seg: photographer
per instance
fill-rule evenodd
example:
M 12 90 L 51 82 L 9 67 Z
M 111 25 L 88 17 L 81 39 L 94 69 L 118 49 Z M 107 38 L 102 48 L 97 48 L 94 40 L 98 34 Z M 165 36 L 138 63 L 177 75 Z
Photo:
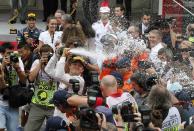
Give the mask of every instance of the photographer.
M 57 84 L 56 80 L 55 80 L 45 72 L 45 67 L 50 59 L 53 52 L 52 48 L 48 45 L 43 45 L 40 49 L 40 59 L 35 60 L 31 68 L 31 70 L 29 76 L 29 81 L 34 82 L 35 85 L 34 94 L 32 98 L 30 106 L 31 106 L 27 123 L 24 129 L 24 130 L 29 131 L 36 131 L 40 129 L 43 123 L 45 118 L 48 118 L 52 116 L 54 111 L 54 105 L 49 103 L 49 101 L 53 96 L 54 93 L 57 89 Z
M 141 71 L 140 73 L 140 71 L 136 71 L 132 76 L 131 78 L 131 82 L 133 87 L 136 92 L 135 96 L 134 97 L 138 105 L 138 106 L 143 105 L 148 105 L 148 98 L 149 92 L 154 84 L 156 84 L 155 80 L 154 82 L 154 77 L 150 75 L 145 72 Z
M 136 104 L 135 100 L 128 92 L 124 92 L 121 90 L 117 89 L 117 82 L 115 77 L 111 75 L 104 76 L 100 83 L 100 89 L 102 93 L 102 97 L 90 96 L 88 96 L 88 98 L 84 96 L 76 96 L 78 95 L 73 96 L 68 99 L 68 103 L 71 103 L 69 104 L 77 106 L 80 105 L 89 105 L 93 107 L 100 106 L 98 105 L 103 105 L 108 104 L 106 105 L 110 108 L 114 105 L 116 105 L 125 101 L 130 101 L 128 102 Z
M 83 78 L 82 75 L 82 74 L 84 70 L 85 63 L 83 58 L 79 56 L 75 56 L 70 58 L 69 68 L 69 72 L 65 72 L 66 60 L 67 58 L 70 54 L 69 49 L 65 48 L 61 57 L 59 61 L 55 53 L 53 57 L 52 57 L 45 69 L 45 70 L 47 73 L 49 75 L 57 79 L 62 83 L 63 83 L 63 87 L 58 87 L 63 89 L 67 88 L 68 92 L 74 94 L 73 89 L 71 86 L 70 79 L 75 79 L 79 81 L 79 89 L 78 94 L 81 95 L 83 90 L 84 84 L 85 83 Z
M 173 98 L 169 91 L 164 87 L 160 85 L 155 85 L 151 90 L 148 98 L 149 104 L 149 105 L 152 109 L 151 118 L 152 116 L 152 122 L 155 127 L 158 127 L 162 129 L 163 130 L 170 130 L 179 129 L 179 125 L 181 124 L 181 118 L 179 112 L 177 108 L 172 106 L 172 98 Z
M 6 129 L 10 131 L 15 131 L 18 125 L 19 110 L 20 109 L 11 107 L 10 104 L 9 98 L 7 100 L 5 97 L 5 92 L 8 91 L 11 86 L 14 86 L 19 84 L 21 85 L 25 85 L 26 83 L 26 78 L 24 70 L 24 66 L 21 60 L 16 53 L 13 53 L 13 48 L 10 43 L 4 43 L 2 46 L 2 52 L 1 52 L 3 57 L 2 64 L 0 64 L 0 92 L 1 90 L 0 97 L 0 130 L 4 131 Z M 13 94 L 8 94 L 11 95 L 15 95 Z M 11 96 L 6 96 L 9 97 L 10 97 Z

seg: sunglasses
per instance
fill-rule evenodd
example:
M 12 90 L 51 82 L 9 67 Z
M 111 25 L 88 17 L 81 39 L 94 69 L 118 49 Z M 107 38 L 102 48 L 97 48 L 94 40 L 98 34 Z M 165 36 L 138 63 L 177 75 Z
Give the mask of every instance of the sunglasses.
M 188 48 L 181 48 L 183 49 L 178 49 L 182 52 L 188 52 L 192 50 Z

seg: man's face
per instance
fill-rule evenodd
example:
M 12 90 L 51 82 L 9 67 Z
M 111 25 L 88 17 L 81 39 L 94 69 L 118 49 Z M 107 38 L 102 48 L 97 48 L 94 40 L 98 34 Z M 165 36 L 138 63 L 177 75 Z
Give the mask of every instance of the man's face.
M 84 69 L 83 64 L 82 66 L 81 62 L 77 61 L 72 63 L 71 63 L 69 68 L 70 70 L 70 74 L 73 75 L 81 75 L 83 73 Z
M 123 16 L 124 12 L 123 10 L 122 12 L 120 7 L 116 7 L 114 11 L 115 15 L 116 16 L 120 17 Z
M 43 59 L 45 63 L 45 66 L 47 64 L 49 60 L 48 57 L 51 52 L 47 51 L 49 52 L 43 52 L 39 55 L 41 55 L 41 59 Z
M 61 13 L 55 13 L 55 17 L 57 21 L 57 25 L 61 25 L 62 23 L 62 17 Z
M 142 20 L 143 24 L 147 26 L 148 25 L 149 25 L 151 17 L 151 16 L 144 15 L 142 18 Z
M 32 20 L 27 20 L 27 24 L 29 28 L 34 28 L 36 25 L 36 20 L 30 19 Z
M 157 44 L 161 42 L 161 40 L 159 36 L 157 34 L 149 33 L 148 40 L 149 38 L 150 47 L 152 48 L 157 45 Z
M 144 91 L 143 90 L 136 82 L 132 81 L 131 83 L 133 88 L 134 88 L 134 90 L 140 94 Z
M 135 28 L 133 27 L 129 27 L 128 32 L 134 39 L 137 39 L 139 36 L 139 32 L 135 31 Z
M 30 54 L 30 50 L 29 50 L 22 48 L 18 50 L 19 53 L 22 59 L 22 60 L 26 60 L 29 56 Z
M 165 54 L 163 53 L 164 54 L 159 54 L 158 57 L 162 62 L 166 62 L 167 60 L 167 58 Z
M 6 49 L 5 53 L 3 53 L 2 57 L 3 55 L 3 61 L 6 65 L 10 65 L 11 61 L 10 63 L 10 54 L 14 52 L 13 51 L 9 49 Z

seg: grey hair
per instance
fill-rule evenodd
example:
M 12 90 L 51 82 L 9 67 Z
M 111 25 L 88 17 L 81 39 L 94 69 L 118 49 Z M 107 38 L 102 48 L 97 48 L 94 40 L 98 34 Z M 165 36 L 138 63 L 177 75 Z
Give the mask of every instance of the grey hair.
M 71 15 L 67 14 L 63 14 L 65 15 L 62 15 L 62 20 L 68 22 L 69 23 L 73 23 L 73 19 L 72 19 Z

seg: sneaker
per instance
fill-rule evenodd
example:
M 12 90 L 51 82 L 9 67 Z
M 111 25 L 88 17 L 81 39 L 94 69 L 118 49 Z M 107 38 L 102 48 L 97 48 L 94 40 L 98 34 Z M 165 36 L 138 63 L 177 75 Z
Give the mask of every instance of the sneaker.
M 16 131 L 24 131 L 24 128 L 20 126 L 20 127 L 17 128 Z

